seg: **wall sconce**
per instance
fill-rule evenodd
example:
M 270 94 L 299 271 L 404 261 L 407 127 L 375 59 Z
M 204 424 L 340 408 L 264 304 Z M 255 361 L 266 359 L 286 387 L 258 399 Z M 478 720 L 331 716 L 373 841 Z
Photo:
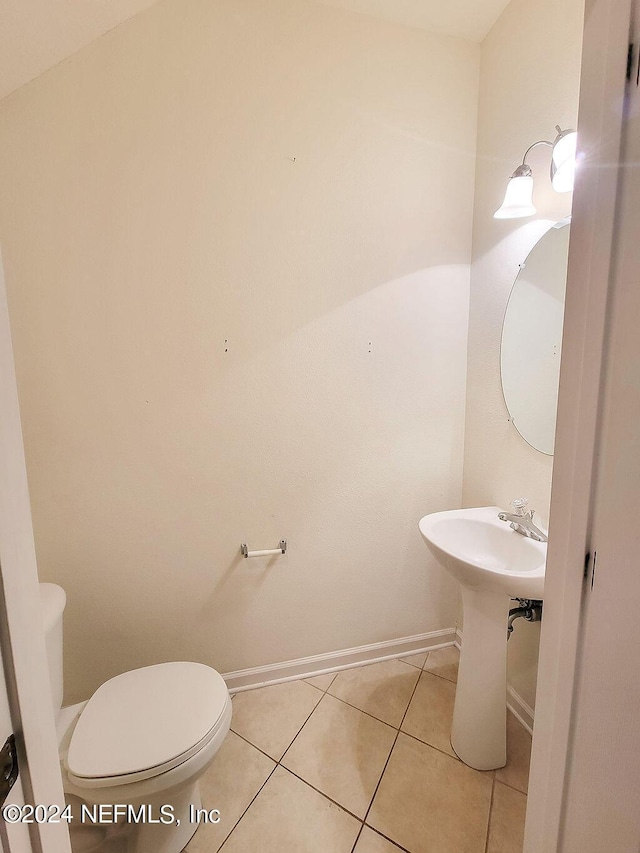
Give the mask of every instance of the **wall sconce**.
M 572 130 L 563 130 L 556 125 L 557 136 L 554 141 L 541 140 L 534 143 L 526 150 L 522 163 L 513 173 L 508 183 L 503 203 L 494 214 L 495 219 L 518 218 L 532 216 L 537 212 L 532 200 L 533 188 L 532 170 L 526 161 L 529 152 L 538 145 L 550 146 L 552 150 L 550 177 L 553 188 L 556 192 L 568 192 L 573 189 L 576 157 L 577 132 Z

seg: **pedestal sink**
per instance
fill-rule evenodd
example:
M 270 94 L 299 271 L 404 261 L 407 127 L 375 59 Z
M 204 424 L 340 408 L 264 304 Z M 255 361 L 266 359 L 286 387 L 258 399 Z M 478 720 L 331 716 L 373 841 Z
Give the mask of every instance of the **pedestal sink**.
M 463 639 L 451 735 L 452 747 L 463 762 L 479 770 L 491 770 L 506 764 L 506 652 L 508 611 L 511 597 L 543 599 L 546 553 L 546 544 L 523 536 L 498 519 L 499 507 L 482 507 L 433 513 L 420 519 L 419 529 L 431 553 L 461 584 L 464 616 Z

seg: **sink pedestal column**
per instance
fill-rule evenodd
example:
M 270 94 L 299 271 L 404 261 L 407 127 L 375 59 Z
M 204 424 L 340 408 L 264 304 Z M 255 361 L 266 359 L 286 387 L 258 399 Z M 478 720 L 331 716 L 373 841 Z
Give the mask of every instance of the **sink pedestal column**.
M 451 741 L 453 749 L 463 762 L 478 770 L 495 769 L 506 765 L 506 659 L 507 623 L 510 598 L 497 592 L 481 591 L 462 586 L 464 624 L 462 647 L 452 726 Z

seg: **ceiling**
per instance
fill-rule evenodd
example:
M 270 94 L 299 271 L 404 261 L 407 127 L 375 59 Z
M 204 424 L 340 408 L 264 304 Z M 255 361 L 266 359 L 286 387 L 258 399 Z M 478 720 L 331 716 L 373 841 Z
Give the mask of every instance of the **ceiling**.
M 0 0 L 0 99 L 82 48 L 109 30 L 154 4 L 158 0 Z M 474 41 L 481 41 L 510 0 L 317 0 L 324 5 L 336 7 L 431 31 L 450 34 Z
M 11 92 L 79 50 L 114 27 L 154 4 L 157 0 L 0 0 L 0 99 Z
M 435 32 L 447 34 L 477 42 L 482 41 L 497 19 L 508 4 L 509 0 L 316 0 L 324 5 L 336 7 Z

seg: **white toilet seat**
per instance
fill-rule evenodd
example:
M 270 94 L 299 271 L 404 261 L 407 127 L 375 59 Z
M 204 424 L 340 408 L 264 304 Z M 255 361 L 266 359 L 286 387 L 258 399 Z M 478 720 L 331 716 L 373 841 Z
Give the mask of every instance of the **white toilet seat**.
M 230 699 L 226 685 L 219 673 L 205 665 L 189 662 L 172 662 L 130 671 L 105 682 L 92 697 L 81 712 L 74 729 L 65 760 L 65 766 L 70 783 L 79 788 L 92 789 L 122 786 L 159 776 L 187 761 L 206 747 L 219 734 L 226 735 L 230 714 Z

